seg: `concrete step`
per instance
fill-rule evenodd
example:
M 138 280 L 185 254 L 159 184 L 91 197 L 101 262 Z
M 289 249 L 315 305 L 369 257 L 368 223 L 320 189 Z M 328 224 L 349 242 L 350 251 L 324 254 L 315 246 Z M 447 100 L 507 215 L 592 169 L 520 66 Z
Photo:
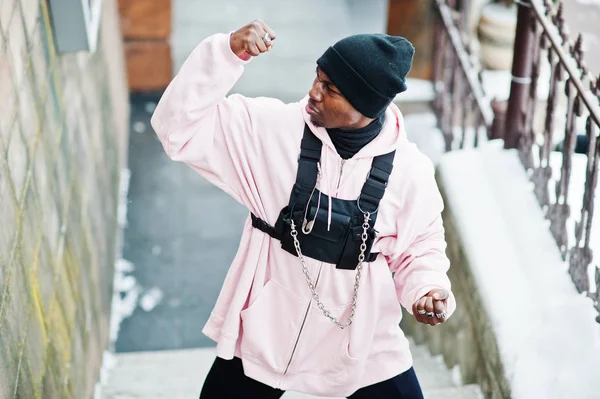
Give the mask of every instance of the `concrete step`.
M 185 399 L 198 397 L 205 377 L 209 371 L 215 357 L 215 348 L 203 348 L 199 349 L 168 351 L 124 353 L 114 355 L 114 367 L 110 370 L 107 383 L 102 387 L 101 393 L 94 399 Z M 477 385 L 457 386 L 451 375 L 440 356 L 432 356 L 425 346 L 417 345 L 411 340 L 411 349 L 413 356 L 415 369 L 418 375 L 426 399 L 482 399 L 481 391 Z M 286 392 L 283 399 L 320 399 L 313 396 L 294 392 Z
M 426 345 L 420 345 L 415 342 L 413 338 L 409 337 L 408 336 L 409 345 L 411 353 L 413 357 L 413 361 L 415 359 L 428 358 L 432 356 L 429 350 Z
M 428 358 L 414 358 L 414 368 L 423 390 L 442 388 L 455 387 L 457 384 L 453 381 L 452 376 L 448 369 L 445 366 L 441 357 L 432 357 Z
M 433 356 L 425 345 L 419 345 L 409 336 L 409 342 L 414 364 L 413 366 L 417 374 L 423 390 L 436 389 L 450 387 L 455 387 L 457 384 L 453 381 L 452 376 L 445 364 L 441 356 Z
M 118 354 L 115 357 L 116 364 L 109 372 L 108 382 L 102 389 L 101 398 L 96 397 L 95 399 L 183 399 L 198 398 L 205 377 L 208 373 L 215 357 L 215 348 L 202 348 L 198 349 L 167 351 L 145 352 L 138 352 Z
M 484 397 L 478 385 L 467 385 L 465 386 L 448 388 L 438 389 L 423 390 L 424 398 L 427 399 L 483 399 Z M 285 399 L 326 399 L 294 392 L 286 392 L 282 398 Z M 328 398 L 331 399 L 343 399 L 341 398 Z
M 424 398 L 427 399 L 483 399 L 484 397 L 479 385 L 472 384 L 458 387 L 424 390 Z

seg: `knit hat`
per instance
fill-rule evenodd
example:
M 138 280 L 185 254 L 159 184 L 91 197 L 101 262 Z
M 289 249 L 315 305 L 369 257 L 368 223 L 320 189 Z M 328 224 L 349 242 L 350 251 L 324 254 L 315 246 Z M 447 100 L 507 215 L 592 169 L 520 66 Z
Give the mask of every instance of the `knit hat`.
M 409 41 L 402 37 L 379 34 L 359 34 L 344 38 L 326 50 L 324 54 L 317 60 L 317 64 L 353 106 L 357 110 L 366 117 L 376 118 L 383 114 L 396 95 L 406 90 L 406 76 L 411 69 L 414 53 L 414 47 Z

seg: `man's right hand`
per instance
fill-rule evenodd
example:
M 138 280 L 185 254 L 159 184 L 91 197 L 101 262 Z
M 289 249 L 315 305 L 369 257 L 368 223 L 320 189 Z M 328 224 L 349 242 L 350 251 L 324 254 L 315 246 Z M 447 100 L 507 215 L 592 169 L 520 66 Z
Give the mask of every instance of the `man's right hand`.
M 230 46 L 233 52 L 239 57 L 243 56 L 246 53 L 252 56 L 257 56 L 262 53 L 269 51 L 272 46 L 271 40 L 274 40 L 276 37 L 275 33 L 264 22 L 257 20 L 234 32 L 230 38 Z M 269 33 L 271 41 L 264 37 Z

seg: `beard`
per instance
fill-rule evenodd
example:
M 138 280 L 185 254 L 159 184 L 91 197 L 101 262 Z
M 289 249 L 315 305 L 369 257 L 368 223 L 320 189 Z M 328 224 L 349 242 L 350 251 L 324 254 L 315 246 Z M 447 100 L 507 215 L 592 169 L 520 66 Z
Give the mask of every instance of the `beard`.
M 318 127 L 324 127 L 324 126 L 323 122 L 319 120 L 312 116 L 310 118 L 311 123 L 315 126 Z

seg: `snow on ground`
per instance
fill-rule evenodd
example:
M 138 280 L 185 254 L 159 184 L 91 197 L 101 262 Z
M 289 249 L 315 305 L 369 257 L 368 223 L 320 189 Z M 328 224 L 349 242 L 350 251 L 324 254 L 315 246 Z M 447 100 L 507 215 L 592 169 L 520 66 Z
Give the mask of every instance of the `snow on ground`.
M 445 154 L 445 145 L 443 136 L 437 125 L 437 119 L 433 113 L 422 113 L 420 114 L 410 114 L 405 117 L 405 127 L 409 141 L 415 143 L 421 152 L 428 156 L 436 166 Z M 569 244 L 573 245 L 575 238 L 575 223 L 580 220 L 585 185 L 587 162 L 587 156 L 580 154 L 574 154 L 572 164 L 572 174 L 570 181 L 568 201 L 571 208 L 571 215 L 567 222 L 567 229 Z M 600 265 L 600 213 L 599 206 L 596 206 L 596 211 L 593 217 L 592 231 L 590 242 L 596 260 L 590 267 L 590 281 L 594 281 L 595 265 Z M 556 202 L 554 188 L 560 177 L 562 162 L 562 152 L 552 152 L 550 162 L 553 171 L 549 189 L 551 202 Z M 467 148 L 472 148 L 474 129 L 468 128 L 465 133 L 466 137 L 465 144 Z M 463 135 L 461 127 L 454 127 L 455 138 Z M 480 143 L 485 143 L 485 136 L 480 135 Z M 596 204 L 600 204 L 600 195 L 596 195 Z M 519 173 L 526 174 L 522 167 Z M 596 193 L 600 192 L 597 186 Z M 534 150 L 534 156 L 538 153 Z
M 432 82 L 429 80 L 418 79 L 412 78 L 408 78 L 406 83 L 407 87 L 406 91 L 397 95 L 394 101 L 398 103 L 425 102 L 429 102 L 434 101 L 435 95 Z
M 600 5 L 600 0 L 575 0 L 577 3 L 585 5 Z
M 569 187 L 568 201 L 571 211 L 569 219 L 567 221 L 567 230 L 569 247 L 573 245 L 575 241 L 575 224 L 580 221 L 585 187 L 587 160 L 587 156 L 580 154 L 574 154 L 572 161 L 572 172 Z M 595 269 L 600 267 L 600 206 L 600 197 L 598 194 L 600 191 L 597 186 L 595 192 L 596 193 L 595 200 L 596 210 L 592 220 L 592 228 L 590 238 L 590 246 L 594 255 L 594 260 L 589 268 L 588 273 L 591 282 L 595 282 Z M 551 202 L 556 202 L 556 197 L 554 189 L 556 183 L 560 178 L 562 162 L 562 157 L 561 153 L 553 152 L 550 158 L 550 164 L 552 168 L 552 181 L 550 189 Z M 595 284 L 592 284 L 593 287 L 592 292 L 596 292 Z
M 405 130 L 409 141 L 417 145 L 420 151 L 429 157 L 435 165 L 437 164 L 444 152 L 445 145 L 443 136 L 441 132 L 437 127 L 437 117 L 432 113 L 421 113 L 419 114 L 412 114 L 405 116 L 404 120 L 405 124 Z
M 440 166 L 441 182 L 448 196 L 448 205 L 455 218 L 472 272 L 498 342 L 501 358 L 515 398 L 595 398 L 597 394 L 596 382 L 600 376 L 600 325 L 594 321 L 596 313 L 589 298 L 577 293 L 558 250 L 551 236 L 543 213 L 532 193 L 532 185 L 525 174 L 515 151 L 502 150 L 502 141 L 494 141 L 477 150 L 456 151 L 443 156 Z

